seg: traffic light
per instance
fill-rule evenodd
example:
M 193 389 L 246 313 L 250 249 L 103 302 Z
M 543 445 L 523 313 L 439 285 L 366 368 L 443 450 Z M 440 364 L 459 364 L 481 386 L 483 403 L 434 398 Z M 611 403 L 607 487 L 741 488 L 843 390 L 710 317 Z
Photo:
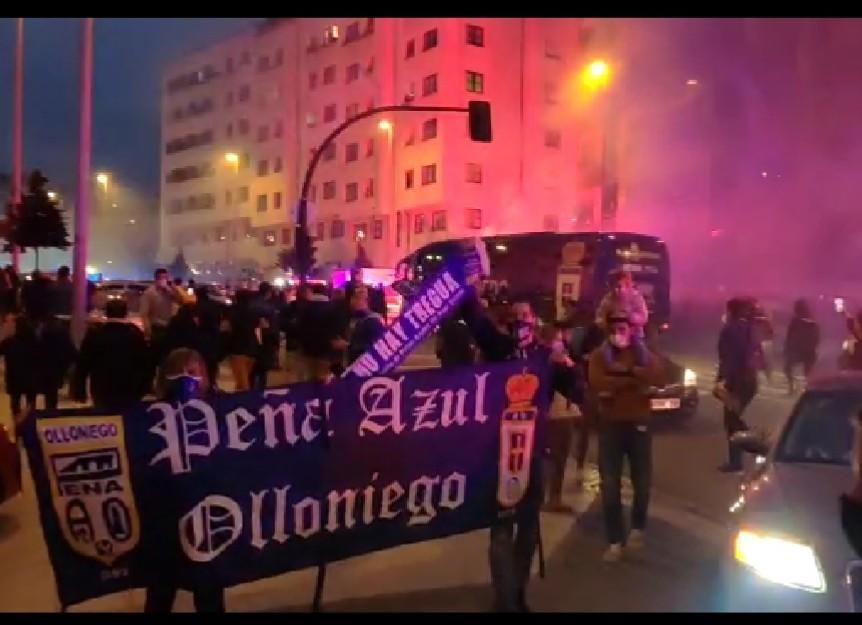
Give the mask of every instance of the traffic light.
M 469 101 L 468 106 L 468 119 L 469 133 L 471 140 L 479 142 L 492 142 L 491 110 L 489 101 Z
M 315 255 L 316 249 L 306 229 L 297 226 L 296 233 L 295 248 L 297 269 L 300 276 L 307 276 L 315 265 L 316 261 Z

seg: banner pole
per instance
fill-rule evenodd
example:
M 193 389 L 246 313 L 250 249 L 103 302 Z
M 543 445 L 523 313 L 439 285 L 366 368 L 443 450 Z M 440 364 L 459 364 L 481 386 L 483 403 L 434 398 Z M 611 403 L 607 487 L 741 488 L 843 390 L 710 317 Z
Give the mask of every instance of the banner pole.
M 541 529 L 540 512 L 537 510 L 536 514 L 537 518 L 538 551 L 539 563 L 539 578 L 545 580 L 545 561 L 543 543 Z
M 322 563 L 318 565 L 315 587 L 313 601 L 311 608 L 313 612 L 317 613 L 321 611 L 321 607 L 324 587 L 327 567 L 326 563 Z

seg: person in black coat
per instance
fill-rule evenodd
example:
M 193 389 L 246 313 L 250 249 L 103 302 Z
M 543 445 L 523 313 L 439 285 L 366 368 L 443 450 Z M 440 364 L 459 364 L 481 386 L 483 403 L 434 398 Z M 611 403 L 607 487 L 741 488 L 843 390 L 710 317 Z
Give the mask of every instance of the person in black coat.
M 346 351 L 347 355 L 347 363 L 350 364 L 371 348 L 373 344 L 385 331 L 385 325 L 381 316 L 377 313 L 370 310 L 369 301 L 369 292 L 363 285 L 353 290 L 349 301 L 350 313 L 348 331 L 349 343 Z
M 100 410 L 123 412 L 142 399 L 146 393 L 152 376 L 148 348 L 143 332 L 128 320 L 127 303 L 122 300 L 109 300 L 106 305 L 106 321 L 90 328 L 85 335 L 78 357 L 72 384 L 73 398 L 82 403 L 86 402 L 88 379 L 93 404 Z
M 817 360 L 817 354 L 820 338 L 820 327 L 812 317 L 809 305 L 803 298 L 794 303 L 794 313 L 788 327 L 784 345 L 784 370 L 788 385 L 789 394 L 794 394 L 794 368 L 801 363 L 806 379 L 810 376 Z
M 463 320 L 456 316 L 449 316 L 441 323 L 436 336 L 435 354 L 440 361 L 441 367 L 446 368 L 460 366 L 466 366 L 474 364 L 476 359 L 476 346 L 469 328 Z
M 229 316 L 229 328 L 226 339 L 228 357 L 234 377 L 236 391 L 245 391 L 250 389 L 252 385 L 252 374 L 257 361 L 261 357 L 262 335 L 262 329 L 259 316 L 255 313 L 252 307 L 252 293 L 247 290 L 238 290 L 235 295 L 233 308 Z
M 38 383 L 37 364 L 32 356 L 36 353 L 38 346 L 37 338 L 32 325 L 25 317 L 19 316 L 15 321 L 15 329 L 13 334 L 0 342 L 0 354 L 5 360 L 5 388 L 10 398 L 10 409 L 16 424 L 22 416 L 35 408 Z M 26 400 L 26 406 L 22 407 L 22 400 Z
M 206 331 L 201 323 L 198 304 L 183 304 L 168 324 L 163 341 L 164 350 L 167 355 L 176 349 L 185 348 L 194 350 L 202 356 L 207 366 L 207 370 L 214 381 L 218 365 L 218 345 Z M 208 327 L 209 333 L 213 330 Z
M 335 353 L 345 350 L 348 344 L 345 338 L 339 334 L 341 316 L 330 301 L 321 285 L 315 285 L 308 297 L 298 312 L 297 329 L 301 359 L 301 381 L 315 380 L 321 382 L 328 381 L 332 374 L 332 367 Z
M 742 451 L 730 443 L 730 439 L 734 433 L 749 429 L 742 415 L 758 391 L 758 381 L 757 377 L 760 353 L 760 343 L 751 319 L 752 309 L 750 301 L 740 298 L 734 298 L 727 302 L 726 321 L 720 333 L 718 345 L 719 363 L 715 394 L 724 403 L 724 425 L 728 441 L 728 462 L 719 468 L 724 472 L 736 472 L 742 469 Z

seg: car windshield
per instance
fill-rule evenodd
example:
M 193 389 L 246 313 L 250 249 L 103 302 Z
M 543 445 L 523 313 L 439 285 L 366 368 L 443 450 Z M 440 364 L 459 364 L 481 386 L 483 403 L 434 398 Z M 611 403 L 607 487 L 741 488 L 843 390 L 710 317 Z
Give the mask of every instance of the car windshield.
M 844 465 L 850 465 L 854 437 L 852 420 L 862 409 L 862 390 L 809 391 L 800 399 L 776 451 L 776 461 L 790 463 L 818 463 Z

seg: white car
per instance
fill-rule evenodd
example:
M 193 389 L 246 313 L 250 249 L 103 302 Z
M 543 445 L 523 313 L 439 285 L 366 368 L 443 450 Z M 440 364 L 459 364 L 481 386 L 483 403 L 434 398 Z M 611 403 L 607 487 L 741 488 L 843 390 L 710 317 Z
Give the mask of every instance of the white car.
M 779 429 L 772 443 L 753 433 L 738 434 L 733 438 L 740 447 L 755 456 L 754 469 L 741 481 L 738 499 L 731 507 L 733 520 L 722 565 L 721 606 L 729 611 L 851 611 L 853 604 L 846 576 L 848 564 L 857 558 L 843 533 L 840 516 L 839 497 L 853 485 L 851 460 L 854 435 L 852 420 L 862 409 L 862 373 L 847 373 L 811 382 Z

